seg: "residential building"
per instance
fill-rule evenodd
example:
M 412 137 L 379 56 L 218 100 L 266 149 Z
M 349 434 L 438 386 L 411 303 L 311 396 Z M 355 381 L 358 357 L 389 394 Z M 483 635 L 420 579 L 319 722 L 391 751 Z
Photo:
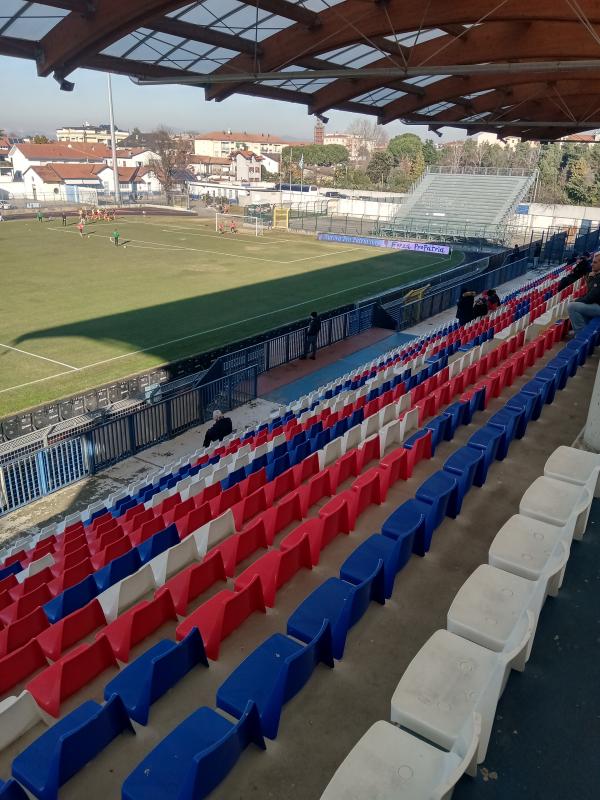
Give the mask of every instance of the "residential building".
M 161 191 L 160 183 L 149 169 L 145 167 L 123 167 L 119 166 L 118 170 L 119 188 L 122 196 L 137 195 L 144 193 L 153 193 Z M 94 170 L 102 183 L 102 189 L 106 192 L 113 193 L 115 189 L 114 171 L 112 166 L 108 164 Z
M 570 144 L 584 145 L 589 149 L 600 142 L 600 133 L 596 131 L 591 133 L 578 133 L 563 137 L 558 142 L 559 145 L 567 144 L 572 143 Z
M 39 199 L 54 197 L 60 199 L 78 201 L 80 197 L 80 190 L 90 190 L 101 191 L 103 188 L 101 179 L 95 171 L 96 164 L 76 164 L 54 163 L 56 164 L 34 165 L 27 168 L 23 174 L 23 180 L 27 196 Z
M 280 154 L 285 147 L 304 145 L 308 142 L 296 142 L 280 137 L 269 134 L 260 133 L 234 132 L 229 131 L 213 132 L 197 135 L 194 140 L 194 154 L 221 157 L 228 157 L 236 151 L 251 151 L 257 154 L 264 155 L 275 153 Z
M 187 168 L 193 175 L 199 178 L 214 177 L 227 177 L 230 175 L 232 166 L 230 158 L 201 155 L 190 155 L 188 158 Z
M 58 142 L 90 143 L 95 144 L 99 143 L 110 146 L 111 142 L 111 137 L 110 126 L 106 124 L 96 126 L 85 123 L 83 125 L 70 127 L 64 127 L 56 131 Z M 129 132 L 115 129 L 115 140 L 117 144 L 124 140 L 129 136 Z
M 520 137 L 508 136 L 500 138 L 494 133 L 482 131 L 472 137 L 478 146 L 483 144 L 498 145 L 502 148 L 507 148 L 514 150 L 518 144 L 522 141 Z M 531 147 L 537 147 L 537 141 L 528 141 L 527 144 Z
M 258 182 L 261 180 L 261 164 L 263 161 L 263 157 L 251 151 L 245 150 L 233 152 L 230 157 L 234 168 L 236 181 L 241 183 Z
M 350 161 L 367 160 L 376 149 L 385 149 L 385 145 L 380 148 L 375 141 L 350 133 L 329 133 L 324 132 L 323 140 L 323 144 L 328 145 L 340 145 L 344 147 L 348 150 Z
M 72 163 L 112 164 L 112 149 L 102 144 L 82 144 L 61 142 L 43 144 L 19 143 L 12 145 L 9 152 L 15 175 L 15 179 L 19 180 L 30 166 L 52 163 Z M 117 163 L 119 167 L 138 167 L 147 166 L 153 158 L 158 158 L 157 154 L 145 147 L 117 149 Z

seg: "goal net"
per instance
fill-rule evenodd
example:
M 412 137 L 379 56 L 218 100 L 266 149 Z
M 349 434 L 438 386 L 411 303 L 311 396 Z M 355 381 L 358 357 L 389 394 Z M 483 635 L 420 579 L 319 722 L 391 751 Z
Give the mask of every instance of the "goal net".
M 216 232 L 226 234 L 246 234 L 258 236 L 263 234 L 264 230 L 264 226 L 262 221 L 256 217 L 250 216 L 216 212 L 215 219 L 215 228 Z
M 280 228 L 289 229 L 289 216 L 290 208 L 276 207 L 273 210 L 273 228 Z

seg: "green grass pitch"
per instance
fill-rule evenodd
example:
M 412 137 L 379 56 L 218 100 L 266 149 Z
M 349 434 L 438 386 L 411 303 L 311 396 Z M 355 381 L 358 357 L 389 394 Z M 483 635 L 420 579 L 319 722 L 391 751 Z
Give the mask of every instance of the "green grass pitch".
M 222 235 L 214 231 L 214 223 L 195 218 L 138 216 L 87 225 L 85 238 L 80 237 L 73 218 L 64 229 L 60 221 L 8 221 L 0 224 L 0 274 L 3 285 L 0 321 L 0 417 L 216 347 L 307 316 L 313 308 L 321 312 L 456 266 L 464 257 L 459 251 L 447 257 L 324 242 L 285 231 L 271 231 L 259 237 L 245 233 Z M 119 229 L 121 246 L 115 248 L 109 238 L 115 227 Z

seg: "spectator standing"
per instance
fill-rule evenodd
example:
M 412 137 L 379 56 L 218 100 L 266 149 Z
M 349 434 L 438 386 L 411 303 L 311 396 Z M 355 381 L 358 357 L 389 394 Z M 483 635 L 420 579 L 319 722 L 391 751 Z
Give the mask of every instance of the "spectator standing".
M 569 303 L 568 308 L 568 314 L 575 334 L 584 327 L 592 319 L 596 317 L 600 317 L 600 251 L 593 256 L 591 268 L 591 272 L 587 280 L 588 288 L 587 292 L 583 297 L 576 301 Z
M 541 255 L 541 242 L 538 241 L 535 246 L 533 256 L 533 262 L 534 270 L 538 266 Z
M 205 435 L 203 446 L 206 448 L 213 442 L 221 441 L 227 436 L 232 433 L 233 429 L 231 418 L 224 416 L 223 412 L 219 410 L 215 410 L 213 413 L 213 419 L 214 423 L 212 427 L 208 429 Z
M 306 360 L 309 350 L 311 351 L 312 355 L 310 356 L 311 360 L 315 360 L 317 349 L 317 342 L 321 327 L 321 321 L 316 311 L 312 311 L 310 315 L 309 325 L 306 331 L 303 356 L 300 356 L 301 360 Z
M 475 295 L 476 293 L 465 288 L 462 288 L 460 296 L 457 306 L 457 311 L 456 316 L 460 325 L 464 325 L 473 319 L 473 308 Z
M 485 298 L 481 295 L 473 305 L 473 318 L 477 318 L 485 316 L 488 312 L 488 305 Z
M 67 224 L 67 216 L 65 212 L 63 210 L 62 215 L 62 225 L 64 228 Z
M 520 249 L 518 245 L 519 244 L 515 244 L 511 256 L 511 262 L 513 263 L 519 260 L 520 260 L 521 256 Z
M 500 299 L 494 288 L 487 290 L 486 296 L 486 300 L 489 312 L 494 311 L 500 306 Z

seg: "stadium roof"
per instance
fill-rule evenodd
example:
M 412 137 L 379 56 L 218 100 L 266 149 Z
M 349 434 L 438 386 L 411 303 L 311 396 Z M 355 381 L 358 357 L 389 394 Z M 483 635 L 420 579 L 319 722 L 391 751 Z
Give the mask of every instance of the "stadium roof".
M 66 79 L 78 66 L 127 75 L 136 80 L 204 85 L 207 99 L 219 101 L 238 93 L 305 104 L 311 114 L 324 115 L 330 108 L 375 115 L 384 123 L 394 120 L 430 125 L 433 130 L 447 125 L 527 138 L 552 139 L 582 130 L 600 127 L 600 3 L 596 0 L 405 0 L 189 0 L 48 0 L 42 3 L 4 0 L 0 7 L 0 54 L 34 59 L 40 76 L 54 75 L 64 89 L 72 87 Z

